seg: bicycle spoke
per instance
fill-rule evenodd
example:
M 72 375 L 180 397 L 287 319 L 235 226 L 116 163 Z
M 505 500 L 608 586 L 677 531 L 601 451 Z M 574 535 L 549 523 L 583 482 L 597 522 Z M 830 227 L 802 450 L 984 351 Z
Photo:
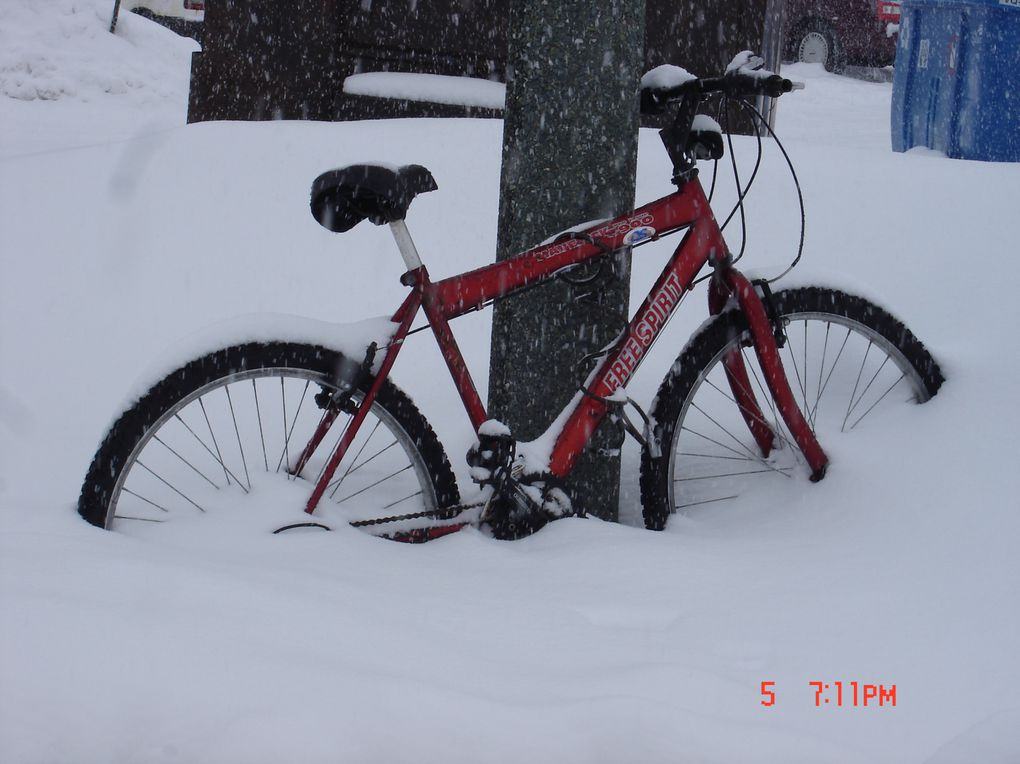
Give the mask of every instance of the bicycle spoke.
M 360 464 L 348 470 L 343 477 L 336 481 L 335 482 L 335 486 L 330 496 L 331 497 L 336 493 L 344 479 L 351 473 L 367 464 L 383 453 L 387 451 L 394 446 L 399 444 L 395 439 L 392 443 L 377 452 Z
M 710 442 L 736 455 L 740 458 L 756 462 L 760 458 L 752 454 L 745 455 L 733 448 L 723 443 L 693 429 L 684 424 L 681 431 L 690 433 L 694 435 Z
M 174 414 L 175 417 L 210 455 L 219 464 L 226 474 L 234 478 L 234 479 L 245 493 L 249 493 L 237 478 L 229 469 L 218 455 L 212 451 L 209 447 L 194 431 L 183 419 L 179 414 Z M 227 479 L 228 485 L 230 484 L 229 478 Z
M 797 382 L 801 392 L 804 403 L 805 411 L 807 406 L 807 394 L 804 382 L 801 376 L 800 370 L 797 364 L 792 348 L 792 344 L 788 340 L 787 345 L 788 355 L 790 356 L 791 364 L 794 369 Z M 806 329 L 806 321 L 805 323 L 805 331 Z M 806 376 L 806 369 L 805 371 L 805 378 Z
M 785 347 L 787 354 L 790 358 L 789 366 L 793 366 L 795 373 L 795 377 L 797 384 L 795 388 L 791 381 L 790 387 L 794 395 L 794 402 L 796 397 L 796 390 L 799 389 L 804 398 L 806 395 L 805 388 L 800 371 L 793 349 L 793 343 L 791 337 L 791 331 L 786 331 L 787 340 Z M 786 372 L 787 364 L 784 365 L 780 356 L 780 362 L 787 377 L 788 381 L 790 381 L 788 373 Z
M 845 431 L 846 422 L 849 417 L 854 400 L 857 394 L 860 382 L 873 342 L 870 339 L 867 347 L 858 372 L 854 387 L 849 399 L 847 410 L 842 423 L 841 432 Z
M 113 519 L 124 520 L 130 520 L 154 523 L 162 523 L 166 521 L 160 519 L 139 517 L 115 514 Z
M 673 483 L 695 481 L 728 477 L 732 477 L 767 473 L 773 471 L 784 473 L 790 471 L 791 468 L 777 468 L 735 472 L 712 475 L 696 476 L 681 478 L 675 478 Z
M 677 452 L 676 455 L 688 458 L 705 458 L 727 460 L 739 461 L 756 462 L 757 460 L 749 457 L 741 456 L 729 456 L 718 454 L 706 454 L 687 452 Z
M 216 453 L 216 457 L 223 469 L 228 486 L 230 485 L 230 476 L 222 456 L 221 452 L 214 434 L 212 428 L 202 397 L 198 397 L 198 402 L 208 428 Z
M 158 436 L 154 436 L 153 439 L 154 440 L 168 450 L 181 461 L 212 486 L 217 489 L 221 488 L 215 482 L 174 449 L 166 443 Z
M 718 386 L 707 378 L 703 381 L 730 401 L 736 405 L 739 405 L 735 399 L 727 392 Z
M 864 398 L 882 370 L 885 366 L 889 359 L 887 355 L 866 386 L 852 406 L 850 410 L 850 414 L 854 411 Z
M 170 513 L 170 510 L 155 502 L 130 490 L 123 486 L 122 491 L 148 504 L 149 504 L 166 513 Z
M 806 319 L 803 322 L 804 327 L 803 338 L 803 356 L 804 366 L 803 370 L 804 376 L 803 386 L 804 406 L 803 413 L 806 415 L 808 411 L 808 394 L 809 380 L 808 343 L 808 323 Z M 813 423 L 809 421 L 809 428 L 814 431 Z
M 288 445 L 287 430 L 287 423 L 288 419 L 287 415 L 285 381 L 281 375 L 280 380 L 280 387 L 282 406 L 282 415 L 283 435 L 284 445 L 283 452 L 275 470 L 278 474 L 284 458 L 286 458 L 289 465 L 289 454 L 287 450 Z
M 774 470 L 776 469 L 763 458 L 757 454 L 731 432 L 704 411 L 692 403 L 691 406 L 695 408 L 724 432 L 747 452 L 754 460 L 770 469 Z
M 867 416 L 900 382 L 904 379 L 906 375 L 902 373 L 883 394 L 863 413 L 850 427 L 851 430 L 855 428 L 857 424 Z
M 226 394 L 237 441 L 248 488 L 250 490 L 252 486 L 242 443 L 239 429 L 230 392 L 230 385 L 223 387 Z
M 269 473 L 268 460 L 265 439 L 261 414 L 261 409 L 259 403 L 256 383 L 255 379 L 251 379 L 252 386 L 260 437 L 264 459 L 265 471 Z
M 704 381 L 711 387 L 716 390 L 736 406 L 739 411 L 744 411 L 734 397 L 725 391 L 710 380 L 706 378 Z M 752 416 L 752 419 L 764 425 L 772 431 L 772 425 L 762 416 L 757 415 L 749 411 L 747 413 Z M 752 398 L 756 398 L 750 390 L 742 387 L 743 392 Z
M 395 501 L 388 504 L 383 507 L 384 510 L 388 510 L 395 506 L 415 497 L 423 495 L 423 491 L 419 490 L 401 499 Z
M 284 424 L 285 436 L 284 449 L 277 466 L 276 471 L 279 471 L 286 457 L 287 468 L 286 473 L 290 474 L 289 444 L 298 420 L 303 403 L 306 397 L 311 382 L 306 380 L 304 388 L 292 421 L 288 429 L 286 418 L 286 412 L 284 409 Z M 281 376 L 281 384 L 283 379 Z
M 731 500 L 737 498 L 740 494 L 734 494 L 732 495 L 702 500 L 687 503 L 674 506 L 674 511 L 679 510 L 686 509 L 691 507 Z
M 774 426 L 764 418 L 764 414 L 755 416 L 752 412 L 748 412 L 754 420 L 762 424 L 766 427 L 777 437 L 792 447 L 793 445 L 783 434 L 777 419 Z M 730 395 L 706 377 L 704 381 L 734 404 L 740 411 L 744 411 L 740 407 L 739 403 Z M 750 398 L 757 400 L 752 390 L 741 386 L 741 390 Z M 767 396 L 771 406 L 775 415 L 775 409 L 771 401 L 771 396 Z M 752 366 L 750 367 L 752 372 L 757 380 L 757 376 Z M 746 357 L 744 359 L 745 367 L 747 367 Z M 760 460 L 762 458 L 759 454 L 756 459 Z
M 823 377 L 831 328 L 831 322 L 826 321 L 826 326 L 821 359 L 819 365 L 819 370 L 818 381 L 816 387 L 817 395 L 813 406 L 806 412 L 813 432 L 816 426 L 816 422 L 815 417 L 821 396 Z
M 148 472 L 154 477 L 165 485 L 192 505 L 204 513 L 206 510 L 200 505 L 167 481 L 139 460 L 137 460 L 136 464 Z
M 408 470 L 413 468 L 413 464 L 408 464 L 408 465 L 385 477 L 380 479 L 366 487 L 335 501 L 338 505 L 350 499 L 363 493 L 368 490 L 377 486 Z
M 357 462 L 380 426 L 382 422 L 377 422 L 375 426 L 359 449 L 357 453 L 351 461 L 350 465 L 343 475 L 326 488 L 333 486 L 333 490 L 330 495 L 330 499 L 334 496 L 340 485 L 347 476 L 356 468 Z
M 848 328 L 847 333 L 835 358 L 823 385 L 819 392 L 813 413 L 813 420 L 817 415 L 817 411 L 820 405 L 821 399 L 841 358 L 849 340 L 852 331 Z
M 760 457 L 749 447 L 728 429 L 720 423 L 703 409 L 693 403 L 690 406 L 699 412 L 732 440 L 736 443 L 749 455 L 753 458 L 760 459 Z

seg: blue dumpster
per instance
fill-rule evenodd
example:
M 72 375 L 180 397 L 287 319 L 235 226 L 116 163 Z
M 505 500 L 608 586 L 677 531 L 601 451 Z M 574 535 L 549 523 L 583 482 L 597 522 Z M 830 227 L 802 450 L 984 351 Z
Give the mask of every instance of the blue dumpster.
M 893 150 L 902 152 L 918 145 L 944 152 L 949 157 L 980 160 L 1020 162 L 1020 0 L 905 0 L 902 5 L 893 87 L 891 122 Z

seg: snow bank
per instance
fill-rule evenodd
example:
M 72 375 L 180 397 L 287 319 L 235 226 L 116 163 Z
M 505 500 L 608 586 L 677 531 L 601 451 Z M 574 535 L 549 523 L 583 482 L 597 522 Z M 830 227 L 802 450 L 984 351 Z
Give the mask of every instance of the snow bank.
M 194 41 L 177 35 L 155 23 L 128 12 L 120 13 L 116 36 L 108 33 L 114 0 L 5 0 L 0 6 L 0 95 L 26 101 L 74 100 L 88 102 L 112 96 L 125 96 L 138 107 L 175 96 L 183 89 L 186 94 L 190 68 L 190 54 L 199 48 Z

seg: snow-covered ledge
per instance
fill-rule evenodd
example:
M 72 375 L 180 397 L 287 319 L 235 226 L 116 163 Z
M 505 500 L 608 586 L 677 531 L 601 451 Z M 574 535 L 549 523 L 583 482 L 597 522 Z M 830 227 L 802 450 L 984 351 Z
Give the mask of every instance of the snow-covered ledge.
M 496 109 L 503 109 L 505 104 L 505 83 L 470 77 L 418 73 L 372 72 L 352 75 L 346 78 L 342 90 L 349 95 L 356 95 L 429 102 L 460 106 Z

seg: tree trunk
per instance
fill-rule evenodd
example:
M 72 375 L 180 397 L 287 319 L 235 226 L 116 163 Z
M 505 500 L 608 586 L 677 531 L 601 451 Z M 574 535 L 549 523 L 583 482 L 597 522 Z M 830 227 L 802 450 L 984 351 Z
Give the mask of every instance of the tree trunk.
M 638 90 L 643 60 L 644 0 L 561 0 L 543 3 L 512 0 L 509 39 L 509 78 L 505 120 L 497 256 L 500 261 L 580 222 L 616 216 L 634 208 L 638 120 Z M 488 411 L 510 427 L 518 441 L 539 437 L 577 391 L 592 364 L 577 365 L 587 355 L 608 346 L 626 322 L 629 285 L 629 262 L 613 274 L 608 262 L 596 280 L 581 287 L 555 282 L 497 304 L 494 317 Z M 576 506 L 605 519 L 616 519 L 618 513 L 621 430 L 607 420 L 572 474 L 569 489 Z

